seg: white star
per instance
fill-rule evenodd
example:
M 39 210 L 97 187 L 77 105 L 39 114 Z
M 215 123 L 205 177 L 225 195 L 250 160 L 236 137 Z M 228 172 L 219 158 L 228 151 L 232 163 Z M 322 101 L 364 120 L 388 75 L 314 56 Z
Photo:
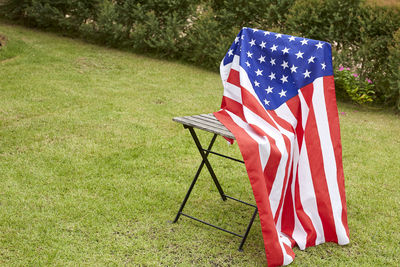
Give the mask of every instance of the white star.
M 257 29 L 253 29 L 253 33 L 257 32 L 259 30 Z
M 284 91 L 282 88 L 282 90 L 279 94 L 281 98 L 282 97 L 285 96 L 286 98 L 286 92 L 288 91 Z
M 266 94 L 272 93 L 273 87 L 269 86 L 268 87 L 267 89 L 264 90 L 268 93 Z
M 303 55 L 304 53 L 300 51 L 296 54 L 295 55 L 297 56 L 297 60 L 299 58 L 303 58 Z
M 233 54 L 233 49 L 230 49 L 228 52 L 228 56 L 232 56 Z
M 280 50 L 284 53 L 282 54 L 288 53 L 290 48 L 285 47 L 283 50 Z
M 321 67 L 323 71 L 324 69 L 325 71 L 326 65 L 325 63 L 321 63 Z
M 271 53 L 272 52 L 277 50 L 277 46 L 275 45 L 274 45 L 269 49 L 271 49 Z
M 311 72 L 307 70 L 305 70 L 307 71 L 303 73 L 304 77 L 304 78 L 309 77 L 310 77 Z
M 323 43 L 320 42 L 314 46 L 318 47 L 317 48 L 317 49 L 322 48 L 323 44 Z
M 264 99 L 264 101 L 265 105 L 269 105 L 270 101 L 269 101 L 266 99 Z
M 257 76 L 261 76 L 263 71 L 264 70 L 257 69 L 257 71 L 255 71 L 255 72 Z
M 253 54 L 248 51 L 247 54 L 248 57 L 251 58 L 252 58 L 252 56 Z
M 248 67 L 252 66 L 251 65 L 247 60 L 245 63 L 247 66 Z
M 284 62 L 280 65 L 284 68 L 282 69 L 289 68 L 288 63 L 289 62 L 283 61 Z
M 265 62 L 265 56 L 259 56 L 261 57 L 257 59 L 260 61 L 260 65 L 262 62 Z
M 239 41 L 239 37 L 236 37 L 235 39 L 235 43 L 238 43 Z
M 269 35 L 271 33 L 269 31 L 265 31 L 264 34 L 264 36 Z
M 296 39 L 294 38 L 296 37 L 292 36 L 290 37 L 289 38 L 289 42 L 294 41 Z
M 266 47 L 266 42 L 262 41 L 260 45 L 259 45 L 262 49 Z
M 256 87 L 260 87 L 259 86 L 260 83 L 256 81 L 254 83 Z
M 296 71 L 298 67 L 297 67 L 293 65 L 292 65 L 291 69 L 290 67 L 291 73 L 296 72 L 298 71 Z
M 308 59 L 308 63 L 312 63 L 310 62 L 315 63 L 314 61 L 315 57 L 313 56 L 312 56 Z
M 275 65 L 276 63 L 275 64 L 275 59 L 271 58 L 270 63 L 271 65 Z
M 282 34 L 278 34 L 280 33 L 276 34 L 276 39 L 283 37 L 282 36 Z
M 304 45 L 308 44 L 308 40 L 304 39 L 301 41 L 302 46 L 303 45 Z
M 275 75 L 275 73 L 271 72 L 271 73 L 268 77 L 272 80 L 276 78 Z
M 244 35 L 241 35 L 241 40 L 245 39 L 244 38 Z
M 288 76 L 282 75 L 282 78 L 280 79 L 282 82 L 283 83 L 288 82 L 287 77 L 288 79 Z
M 254 44 L 255 46 L 255 40 L 253 39 L 248 43 L 251 45 L 251 48 Z

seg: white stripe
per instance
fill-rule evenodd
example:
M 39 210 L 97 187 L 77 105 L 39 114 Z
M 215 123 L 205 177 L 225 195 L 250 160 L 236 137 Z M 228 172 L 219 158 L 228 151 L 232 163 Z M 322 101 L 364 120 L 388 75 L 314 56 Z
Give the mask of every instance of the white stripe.
M 318 132 L 321 145 L 324 167 L 333 214 L 338 241 L 339 246 L 349 243 L 345 228 L 342 221 L 342 206 L 337 179 L 337 171 L 335 155 L 331 139 L 327 113 L 325 103 L 323 82 L 323 78 L 319 78 L 314 81 L 314 91 L 312 99 Z
M 272 214 L 275 214 L 277 209 L 279 205 L 280 199 L 282 196 L 282 190 L 285 174 L 285 169 L 288 159 L 288 155 L 282 134 L 275 128 L 265 121 L 260 117 L 249 109 L 243 105 L 243 111 L 245 116 L 248 123 L 256 125 L 275 141 L 277 147 L 281 154 L 282 154 L 280 162 L 277 169 L 276 177 L 273 177 L 274 181 L 272 184 L 272 186 L 269 197 L 271 206 Z
M 303 209 L 306 214 L 310 219 L 316 232 L 316 245 L 320 244 L 325 242 L 324 232 L 322 222 L 319 216 L 318 209 L 311 173 L 308 157 L 307 149 L 304 136 L 303 135 L 302 146 L 299 152 L 298 172 L 300 201 L 301 201 Z M 300 90 L 299 95 L 302 115 L 302 125 L 304 132 L 305 130 L 309 113 L 309 108 L 307 103 L 301 91 Z
M 233 100 L 242 104 L 242 101 L 241 88 L 234 85 L 228 82 L 225 83 L 224 96 L 225 96 L 232 99 Z
M 316 231 L 316 245 L 323 243 L 325 240 L 323 227 L 321 219 L 319 216 L 317 203 L 311 173 L 308 157 L 307 148 L 305 142 L 305 138 L 303 138 L 302 146 L 300 151 L 299 162 L 298 174 L 299 184 L 299 193 L 304 212 L 306 213 L 311 220 L 314 227 Z
M 289 184 L 288 182 L 290 178 L 289 175 L 293 163 L 292 159 L 293 155 L 293 147 L 295 136 L 293 132 L 288 131 L 285 129 L 276 121 L 274 119 L 269 113 L 267 113 L 270 118 L 277 126 L 281 134 L 284 134 L 288 139 L 290 143 L 289 146 L 290 152 L 290 157 L 285 166 L 285 175 L 286 173 L 286 165 L 289 164 L 288 168 L 287 169 L 288 173 L 286 174 L 288 175 L 287 180 L 286 186 L 283 195 L 281 192 L 281 199 L 284 200 L 286 196 Z M 291 119 L 295 119 L 291 122 L 297 121 L 294 117 L 289 108 L 285 109 L 284 107 L 280 112 L 281 118 L 286 121 L 285 117 L 286 118 Z M 284 202 L 279 212 L 277 223 L 277 224 L 280 230 L 281 228 L 281 223 L 283 208 Z M 286 144 L 285 147 L 285 151 L 287 152 L 286 148 Z M 285 106 L 287 107 L 286 103 Z
M 262 107 L 264 107 L 258 96 L 255 91 L 251 82 L 245 69 L 244 69 L 240 66 L 239 72 L 240 74 L 240 83 L 242 87 L 252 95 L 261 106 Z
M 289 108 L 286 103 L 284 103 L 276 109 L 275 110 L 275 111 L 278 116 L 286 121 L 291 124 L 294 129 L 296 128 L 297 124 L 297 120 Z
M 304 131 L 305 131 L 307 120 L 309 112 L 309 108 L 301 91 L 299 92 L 299 96 L 301 108 L 302 115 L 301 113 L 302 119 L 302 127 Z
M 259 151 L 261 166 L 263 170 L 268 160 L 270 152 L 270 145 L 267 138 L 256 133 L 253 128 L 233 113 L 227 110 L 227 114 L 231 116 L 232 120 L 248 134 L 254 140 L 258 143 L 259 147 Z
M 291 186 L 292 196 L 293 206 L 294 220 L 295 218 L 294 230 L 292 236 L 301 250 L 304 250 L 306 246 L 307 234 L 302 225 L 297 215 L 296 208 L 296 203 L 295 199 L 296 195 L 295 190 L 295 186 L 297 177 L 297 169 L 299 158 L 299 147 L 296 139 L 294 140 L 293 159 L 293 178 Z
M 268 139 L 266 137 L 262 137 L 255 133 L 251 126 L 249 125 L 245 122 L 239 117 L 232 113 L 228 111 L 227 112 L 228 114 L 236 124 L 248 133 L 250 136 L 252 138 L 260 144 L 267 144 L 269 145 Z M 279 232 L 276 230 L 280 246 L 282 251 L 283 257 L 283 265 L 287 265 L 291 263 L 294 259 L 289 255 L 288 255 L 285 248 L 284 247 L 283 243 L 284 239 L 280 237 Z M 260 152 L 261 151 L 262 147 L 259 147 Z M 290 246 L 290 241 L 289 243 L 289 248 Z

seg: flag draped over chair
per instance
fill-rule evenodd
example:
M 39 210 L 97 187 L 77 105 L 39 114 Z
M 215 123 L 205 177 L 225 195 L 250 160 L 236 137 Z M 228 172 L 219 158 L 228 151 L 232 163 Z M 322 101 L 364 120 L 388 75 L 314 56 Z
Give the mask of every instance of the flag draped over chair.
M 293 261 L 295 255 L 292 249 L 296 244 L 301 249 L 327 242 L 335 242 L 341 245 L 349 243 L 349 239 L 339 123 L 334 84 L 331 50 L 330 43 L 247 28 L 243 28 L 235 39 L 221 63 L 220 72 L 224 88 L 221 110 L 214 114 L 235 136 L 242 154 L 258 208 L 267 260 L 269 266 L 286 265 Z

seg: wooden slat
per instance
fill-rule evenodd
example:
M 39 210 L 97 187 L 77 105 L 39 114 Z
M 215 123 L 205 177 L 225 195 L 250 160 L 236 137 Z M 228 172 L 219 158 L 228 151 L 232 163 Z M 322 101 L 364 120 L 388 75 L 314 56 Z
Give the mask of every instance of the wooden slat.
M 235 139 L 233 135 L 222 123 L 217 120 L 213 114 L 201 114 L 199 115 L 188 116 L 180 117 L 175 117 L 174 116 L 173 121 L 180 123 L 184 125 L 200 129 L 233 139 Z
M 217 120 L 212 120 L 208 118 L 199 116 L 200 115 L 194 115 L 196 116 L 191 116 L 190 119 L 193 120 L 198 121 L 207 125 L 211 125 L 209 126 L 214 127 L 221 129 L 222 130 L 227 130 L 225 126 Z
M 225 136 L 229 136 L 231 139 L 232 135 L 228 130 L 219 128 L 214 125 L 208 123 L 204 123 L 204 121 L 197 120 L 194 118 L 187 117 L 185 118 L 178 118 L 181 120 L 174 120 L 188 126 L 193 126 L 191 127 L 197 128 L 211 132 L 219 134 Z

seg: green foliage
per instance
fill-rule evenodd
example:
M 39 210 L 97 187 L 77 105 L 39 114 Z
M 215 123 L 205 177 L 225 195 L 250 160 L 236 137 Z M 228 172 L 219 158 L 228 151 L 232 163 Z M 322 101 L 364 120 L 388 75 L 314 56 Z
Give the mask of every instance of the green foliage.
M 0 7 L 0 14 L 6 18 L 8 19 L 17 20 L 21 20 L 25 18 L 25 10 L 32 5 L 32 0 L 7 0 L 6 3 L 1 6 Z
M 291 9 L 287 21 L 287 27 L 290 32 L 316 39 L 327 41 L 332 43 L 334 59 L 334 63 L 336 67 L 341 65 L 348 66 L 352 69 L 357 69 L 357 72 L 360 76 L 360 80 L 370 79 L 374 81 L 375 100 L 379 103 L 383 103 L 393 105 L 394 98 L 393 88 L 391 85 L 393 78 L 391 74 L 393 68 L 388 60 L 389 54 L 389 48 L 393 46 L 396 41 L 393 38 L 394 33 L 400 26 L 400 10 L 395 8 L 372 6 L 368 6 L 359 0 L 297 0 Z M 359 86 L 351 86 L 353 89 L 344 90 L 345 96 L 352 92 L 353 96 L 350 98 L 357 102 L 360 102 L 359 95 L 369 95 L 359 92 L 350 91 Z M 339 86 L 343 85 L 341 82 Z
M 387 101 L 394 101 L 390 104 L 394 104 L 399 111 L 400 109 L 400 28 L 394 33 L 394 40 L 393 44 L 389 48 L 389 56 L 388 60 L 389 64 L 389 84 L 391 89 L 386 97 Z
M 297 0 L 291 8 L 290 7 L 287 23 L 287 29 L 292 32 L 315 39 L 322 40 L 329 42 L 339 49 L 341 49 L 348 45 L 360 40 L 359 32 L 359 22 L 360 4 L 361 0 Z
M 349 98 L 358 104 L 369 103 L 373 102 L 375 96 L 374 85 L 372 81 L 368 78 L 363 80 L 357 72 L 352 72 L 349 67 L 345 68 L 341 66 L 335 74 L 335 79 L 336 91 L 339 97 L 345 99 Z
M 220 26 L 224 28 L 238 27 L 240 28 L 244 27 L 265 28 L 273 28 L 283 26 L 286 20 L 286 16 L 288 13 L 289 9 L 295 1 L 293 0 L 256 0 L 252 1 L 240 0 L 227 1 L 211 0 L 210 5 L 216 15 L 215 19 L 219 22 Z
M 115 47 L 126 48 L 136 51 L 154 53 L 162 57 L 182 59 L 210 69 L 217 70 L 220 62 L 234 38 L 243 26 L 251 27 L 327 41 L 332 44 L 335 69 L 341 65 L 356 69 L 362 81 L 368 78 L 374 81 L 374 102 L 392 106 L 399 106 L 398 95 L 398 40 L 395 33 L 400 27 L 400 8 L 394 6 L 390 8 L 365 4 L 363 0 L 255 0 L 251 1 L 239 0 L 204 0 L 199 2 L 191 0 L 19 0 L 7 0 L 6 4 L 0 7 L 0 16 L 10 19 L 22 21 L 29 25 L 51 30 L 62 31 L 65 35 L 82 37 L 87 40 Z M 343 90 L 343 95 L 349 97 L 350 90 Z M 350 98 L 360 102 L 357 96 L 358 92 Z
M 118 15 L 116 22 L 124 26 L 124 36 L 128 41 L 129 46 L 136 50 L 145 51 L 152 51 L 160 54 L 166 57 L 179 57 L 179 44 L 183 39 L 185 28 L 188 23 L 188 17 L 194 12 L 196 0 L 170 0 L 166 1 L 160 0 L 147 1 L 127 0 L 116 1 L 115 5 Z
M 199 10 L 194 19 L 193 24 L 188 30 L 185 38 L 185 42 L 182 42 L 182 50 L 183 57 L 188 59 L 189 61 L 214 70 L 218 70 L 220 63 L 226 52 L 227 48 L 240 30 L 240 28 L 238 27 L 223 28 L 219 22 L 215 19 L 216 13 L 208 5 Z

